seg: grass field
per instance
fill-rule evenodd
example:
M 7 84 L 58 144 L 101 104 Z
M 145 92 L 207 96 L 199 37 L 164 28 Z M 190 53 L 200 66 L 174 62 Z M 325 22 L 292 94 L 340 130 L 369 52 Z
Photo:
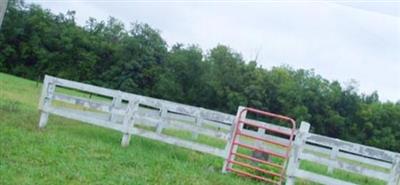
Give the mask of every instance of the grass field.
M 48 124 L 44 130 L 39 130 L 37 126 L 39 115 L 37 107 L 41 87 L 34 82 L 9 75 L 0 73 L 0 184 L 132 184 L 189 184 L 194 185 L 217 184 L 262 184 L 250 179 L 239 177 L 233 174 L 224 174 L 220 173 L 223 161 L 216 157 L 138 137 L 133 137 L 130 146 L 124 149 L 120 145 L 121 133 L 54 116 L 50 116 Z M 343 179 L 349 179 L 356 183 L 363 184 L 382 184 L 382 182 L 335 170 L 333 176 Z M 302 168 L 325 174 L 326 170 L 324 166 L 320 166 L 303 161 Z M 298 184 L 312 184 L 301 180 Z

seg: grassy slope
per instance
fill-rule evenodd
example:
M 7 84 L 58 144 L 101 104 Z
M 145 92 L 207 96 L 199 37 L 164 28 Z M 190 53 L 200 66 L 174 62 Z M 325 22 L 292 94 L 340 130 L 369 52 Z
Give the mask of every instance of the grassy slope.
M 37 107 L 41 86 L 37 86 L 35 82 L 0 73 L 0 184 L 200 184 L 258 184 L 255 181 L 229 174 L 221 174 L 222 159 L 162 143 L 138 137 L 133 137 L 130 147 L 124 148 L 120 147 L 121 133 L 58 117 L 52 115 L 45 130 L 39 130 L 37 126 L 39 115 Z M 336 170 L 332 176 L 342 179 L 347 179 L 360 184 L 383 184 L 383 182 Z M 303 162 L 301 168 L 327 175 L 326 167 L 308 162 Z M 301 181 L 296 184 L 311 184 L 310 182 Z

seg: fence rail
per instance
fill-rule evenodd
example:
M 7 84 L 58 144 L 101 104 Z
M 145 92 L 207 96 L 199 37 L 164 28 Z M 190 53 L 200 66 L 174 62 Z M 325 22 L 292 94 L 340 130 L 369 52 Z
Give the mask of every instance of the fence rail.
M 206 109 L 154 98 L 124 92 L 58 78 L 46 75 L 44 81 L 39 106 L 41 112 L 39 127 L 42 128 L 46 126 L 50 114 L 81 121 L 122 132 L 121 146 L 128 146 L 131 136 L 139 136 L 163 142 L 214 155 L 225 159 L 224 173 L 229 154 L 228 150 L 232 144 L 232 140 L 237 116 Z M 398 185 L 400 176 L 400 154 L 376 148 L 353 143 L 320 135 L 309 133 L 310 126 L 307 122 L 302 122 L 299 129 L 295 131 L 295 141 L 274 135 L 267 134 L 266 130 L 273 130 L 284 135 L 292 133 L 292 129 L 243 117 L 241 121 L 247 125 L 257 125 L 258 129 L 252 129 L 240 127 L 241 134 L 250 138 L 257 138 L 262 141 L 267 140 L 278 146 L 287 146 L 294 142 L 289 157 L 286 170 L 286 184 L 291 185 L 299 178 L 325 184 L 355 184 L 342 180 L 333 178 L 329 175 L 335 170 L 342 170 L 357 174 L 376 178 L 384 181 L 391 185 Z M 248 147 L 278 155 L 285 155 L 284 150 L 249 140 L 239 138 L 237 142 Z M 309 161 L 327 166 L 327 176 L 308 171 L 300 168 L 301 161 Z M 226 146 L 216 146 L 199 142 L 198 136 L 203 136 L 224 142 Z M 183 138 L 164 133 L 169 130 L 184 131 L 191 133 L 192 138 Z M 96 95 L 91 98 L 83 97 L 82 92 Z M 246 158 L 258 161 L 262 161 L 248 156 Z M 238 113 L 245 108 L 239 106 Z

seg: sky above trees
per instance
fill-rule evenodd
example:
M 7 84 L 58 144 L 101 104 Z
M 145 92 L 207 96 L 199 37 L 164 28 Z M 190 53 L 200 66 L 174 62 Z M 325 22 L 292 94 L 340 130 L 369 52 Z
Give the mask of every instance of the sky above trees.
M 388 100 L 395 101 L 400 100 L 400 13 L 400 3 L 389 2 L 383 3 L 372 2 L 368 3 L 352 3 L 342 4 L 323 2 L 311 3 L 307 2 L 295 3 L 262 3 L 255 1 L 248 3 L 239 2 L 199 3 L 193 2 L 187 3 L 177 2 L 173 3 L 120 1 L 115 2 L 99 1 L 26 1 L 37 3 L 55 13 L 64 13 L 68 10 L 76 10 L 76 17 L 77 23 L 83 25 L 90 16 L 100 20 L 105 20 L 112 15 L 126 24 L 128 28 L 131 22 L 144 22 L 161 31 L 162 36 L 171 47 L 174 43 L 197 44 L 205 51 L 221 44 L 227 45 L 243 55 L 246 60 L 252 60 L 256 59 L 259 64 L 266 68 L 283 64 L 287 64 L 296 68 L 314 69 L 318 73 L 331 80 L 337 80 L 346 85 L 353 82 L 352 78 L 358 82 L 357 86 L 360 93 L 370 93 L 377 89 L 382 101 Z

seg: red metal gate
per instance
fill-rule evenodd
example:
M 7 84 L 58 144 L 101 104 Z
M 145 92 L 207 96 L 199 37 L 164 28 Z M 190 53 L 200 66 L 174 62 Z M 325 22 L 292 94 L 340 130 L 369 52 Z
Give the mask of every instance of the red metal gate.
M 296 124 L 294 120 L 288 117 L 267 112 L 251 108 L 243 108 L 238 113 L 235 122 L 236 122 L 232 137 L 228 155 L 224 169 L 226 171 L 234 172 L 240 175 L 247 176 L 273 184 L 281 184 L 284 180 L 285 169 L 289 156 L 289 154 L 295 132 Z M 246 118 L 247 113 L 283 121 L 291 127 L 284 127 L 263 122 L 249 119 Z M 242 128 L 245 124 L 248 127 L 253 127 L 253 130 L 246 129 Z M 246 143 L 245 143 L 240 140 L 247 141 L 255 141 Z M 249 151 L 254 153 L 253 155 L 249 155 Z M 259 133 L 259 129 L 264 132 Z M 254 131 L 256 127 L 257 132 Z M 260 146 L 265 146 L 264 148 Z

